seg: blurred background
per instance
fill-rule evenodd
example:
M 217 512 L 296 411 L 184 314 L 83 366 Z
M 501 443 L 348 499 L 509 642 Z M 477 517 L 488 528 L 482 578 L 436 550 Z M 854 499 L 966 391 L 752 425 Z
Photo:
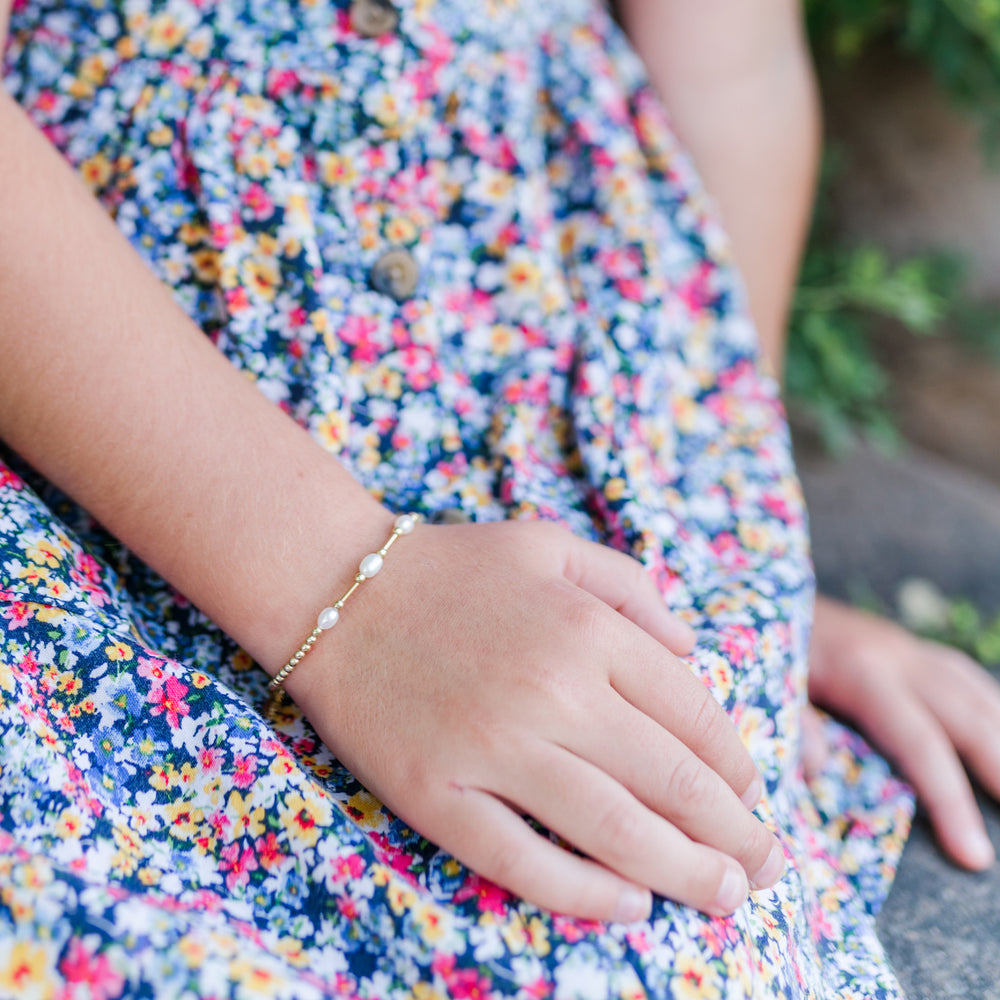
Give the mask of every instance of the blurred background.
M 957 643 L 991 666 L 1000 666 L 1000 0 L 806 0 L 807 19 L 822 90 L 827 137 L 820 197 L 794 307 L 787 365 L 788 405 L 812 519 L 817 570 L 825 590 L 904 619 L 920 631 Z

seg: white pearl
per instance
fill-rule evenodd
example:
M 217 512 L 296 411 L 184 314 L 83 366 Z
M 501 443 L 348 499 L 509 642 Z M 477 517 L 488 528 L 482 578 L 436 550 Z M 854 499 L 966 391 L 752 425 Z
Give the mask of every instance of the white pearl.
M 414 528 L 416 524 L 416 520 L 412 514 L 402 514 L 395 519 L 394 526 L 396 531 L 401 535 L 409 534 Z
M 331 607 L 327 607 L 321 611 L 318 617 L 317 624 L 319 629 L 328 630 L 337 624 L 340 616 L 338 610 Z
M 382 567 L 383 563 L 383 557 L 377 553 L 370 553 L 364 557 L 360 564 L 360 573 L 366 578 L 372 577 L 378 573 Z

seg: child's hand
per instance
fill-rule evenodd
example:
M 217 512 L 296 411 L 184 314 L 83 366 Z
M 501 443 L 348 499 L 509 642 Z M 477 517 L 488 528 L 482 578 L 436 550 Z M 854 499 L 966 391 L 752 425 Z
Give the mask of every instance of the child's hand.
M 545 523 L 423 526 L 396 546 L 383 573 L 349 604 L 339 623 L 288 681 L 289 691 L 339 758 L 397 815 L 484 876 L 541 906 L 588 918 L 632 921 L 649 915 L 652 890 L 714 914 L 729 914 L 743 902 L 749 886 L 771 886 L 781 875 L 785 861 L 779 843 L 749 811 L 760 798 L 760 778 L 735 729 L 703 685 L 675 655 L 691 651 L 694 633 L 668 611 L 653 583 L 637 561 Z M 573 854 L 535 833 L 521 817 L 532 816 L 588 856 Z
M 972 869 L 985 869 L 996 859 L 962 762 L 993 796 L 1000 798 L 1000 686 L 965 654 L 945 646 L 919 639 L 893 623 L 821 596 L 817 604 L 811 654 L 809 691 L 812 701 L 856 723 L 875 744 L 895 761 L 921 798 L 944 850 L 959 864 Z M 816 746 L 817 727 L 805 726 L 807 768 L 816 766 L 823 751 Z

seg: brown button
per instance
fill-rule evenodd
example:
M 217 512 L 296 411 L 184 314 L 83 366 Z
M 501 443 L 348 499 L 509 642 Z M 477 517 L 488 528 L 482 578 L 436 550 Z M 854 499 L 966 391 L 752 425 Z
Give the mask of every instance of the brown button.
M 357 33 L 363 37 L 374 38 L 395 30 L 399 21 L 399 15 L 390 0 L 353 0 L 350 10 L 350 18 L 352 26 Z
M 401 302 L 409 298 L 414 294 L 419 278 L 419 267 L 413 255 L 404 249 L 394 248 L 385 252 L 373 265 L 370 274 L 370 281 L 373 288 L 380 293 L 388 296 L 397 302 Z

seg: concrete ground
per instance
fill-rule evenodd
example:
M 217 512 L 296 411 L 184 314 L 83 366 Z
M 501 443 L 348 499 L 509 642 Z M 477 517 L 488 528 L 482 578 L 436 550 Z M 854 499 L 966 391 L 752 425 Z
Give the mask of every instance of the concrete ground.
M 800 456 L 800 469 L 811 513 L 814 554 L 821 588 L 836 596 L 847 596 L 861 588 L 869 589 L 891 608 L 899 581 L 913 575 L 934 581 L 947 595 L 971 598 L 989 615 L 1000 609 L 1000 487 L 926 452 L 913 450 L 893 459 L 861 450 L 840 462 Z M 879 919 L 879 931 L 909 1000 L 1000 1000 L 1000 864 L 986 874 L 964 873 L 946 861 L 935 845 L 926 822 L 919 816 L 892 891 Z M 990 834 L 1000 853 L 1000 808 L 984 800 Z

